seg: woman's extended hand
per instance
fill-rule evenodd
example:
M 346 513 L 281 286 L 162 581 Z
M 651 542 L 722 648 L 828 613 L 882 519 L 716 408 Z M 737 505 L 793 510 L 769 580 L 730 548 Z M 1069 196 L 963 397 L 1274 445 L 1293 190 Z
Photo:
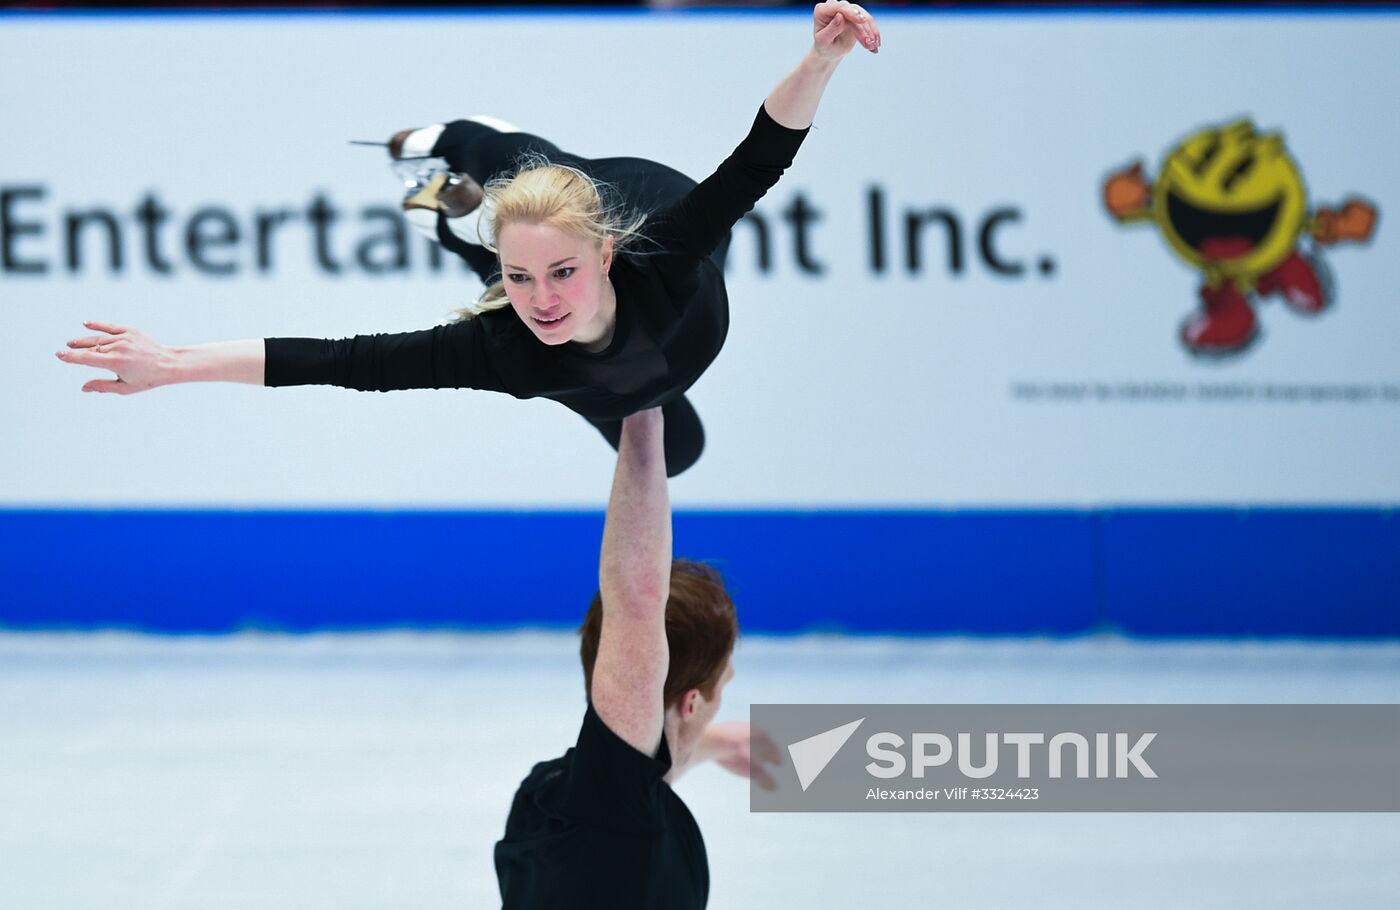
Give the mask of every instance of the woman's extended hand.
M 852 50 L 857 40 L 870 52 L 877 54 L 881 43 L 880 32 L 872 17 L 861 7 L 846 0 L 826 0 L 814 7 L 814 51 L 823 58 L 839 60 Z
M 68 342 L 68 349 L 57 352 L 57 357 L 65 362 L 109 370 L 117 374 L 117 379 L 93 379 L 84 384 L 82 391 L 111 392 L 129 394 L 167 384 L 173 380 L 177 354 L 175 350 L 157 342 L 135 329 L 101 322 L 84 322 L 85 327 L 104 333 L 74 339 Z

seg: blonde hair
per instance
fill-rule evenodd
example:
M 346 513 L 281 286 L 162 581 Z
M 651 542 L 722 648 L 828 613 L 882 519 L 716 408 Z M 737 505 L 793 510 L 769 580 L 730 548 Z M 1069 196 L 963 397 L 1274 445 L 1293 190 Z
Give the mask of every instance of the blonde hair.
M 640 231 L 647 219 L 646 213 L 630 212 L 613 187 L 571 166 L 552 163 L 541 154 L 531 153 L 518 160 L 515 173 L 491 178 L 483 187 L 483 218 L 478 223 L 477 232 L 480 245 L 499 256 L 499 247 L 484 236 L 482 223 L 488 221 L 491 235 L 498 242 L 501 230 L 511 224 L 548 224 L 576 237 L 601 245 L 608 236 L 614 238 L 614 255 L 646 238 Z M 460 321 L 509 305 L 503 277 L 490 284 L 474 304 L 456 311 Z

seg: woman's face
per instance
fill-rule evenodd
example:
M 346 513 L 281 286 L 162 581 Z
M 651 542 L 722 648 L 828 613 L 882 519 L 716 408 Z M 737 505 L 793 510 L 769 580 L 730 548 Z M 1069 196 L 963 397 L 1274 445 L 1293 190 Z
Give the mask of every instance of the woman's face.
M 607 272 L 611 265 L 613 243 L 610 237 L 601 245 L 572 235 L 550 225 L 517 223 L 505 226 L 498 232 L 497 241 L 502 267 L 502 278 L 508 298 L 518 316 L 544 344 L 557 345 L 572 341 L 588 346 L 611 338 L 615 317 L 615 299 L 607 284 Z

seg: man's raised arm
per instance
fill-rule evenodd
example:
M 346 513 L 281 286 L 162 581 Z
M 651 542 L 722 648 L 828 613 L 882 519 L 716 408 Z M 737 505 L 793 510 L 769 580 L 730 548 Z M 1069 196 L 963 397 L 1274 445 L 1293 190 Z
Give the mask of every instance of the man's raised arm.
M 662 736 L 664 708 L 663 691 L 668 669 L 668 647 L 665 629 L 665 610 L 669 592 L 672 551 L 671 515 L 667 486 L 661 409 L 655 408 L 629 416 L 624 421 L 615 474 L 605 524 L 600 563 L 602 621 L 598 651 L 592 676 L 591 699 L 598 716 L 614 733 L 647 756 L 655 756 Z

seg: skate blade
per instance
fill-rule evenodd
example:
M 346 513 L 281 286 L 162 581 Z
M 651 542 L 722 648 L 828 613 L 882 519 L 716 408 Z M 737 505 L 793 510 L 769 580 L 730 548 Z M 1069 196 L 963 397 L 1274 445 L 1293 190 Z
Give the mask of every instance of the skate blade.
M 445 185 L 448 175 L 444 172 L 438 172 L 430 180 L 404 199 L 403 206 L 404 210 L 415 209 L 440 210 L 441 205 L 437 197 Z

